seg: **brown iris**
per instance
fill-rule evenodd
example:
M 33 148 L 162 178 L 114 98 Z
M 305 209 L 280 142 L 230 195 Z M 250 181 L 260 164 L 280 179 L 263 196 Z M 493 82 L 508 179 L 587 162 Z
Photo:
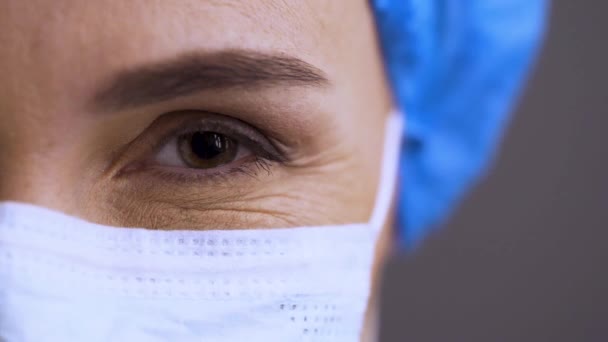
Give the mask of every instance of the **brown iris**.
M 208 169 L 220 166 L 234 161 L 237 154 L 238 146 L 237 142 L 223 134 L 209 131 L 200 131 L 182 135 L 178 139 L 178 147 L 181 157 L 186 164 L 191 167 L 201 169 Z

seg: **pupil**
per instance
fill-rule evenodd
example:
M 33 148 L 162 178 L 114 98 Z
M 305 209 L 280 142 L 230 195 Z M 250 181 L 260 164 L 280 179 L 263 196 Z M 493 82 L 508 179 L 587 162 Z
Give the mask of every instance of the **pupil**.
M 228 143 L 227 138 L 223 135 L 213 132 L 197 132 L 192 135 L 191 140 L 191 147 L 192 151 L 197 157 L 201 159 L 206 160 L 212 159 L 226 152 Z

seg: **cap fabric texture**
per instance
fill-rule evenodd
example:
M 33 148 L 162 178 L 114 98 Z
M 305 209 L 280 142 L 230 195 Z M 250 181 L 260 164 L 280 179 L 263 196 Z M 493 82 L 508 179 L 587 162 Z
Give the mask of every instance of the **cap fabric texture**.
M 407 247 L 416 244 L 450 212 L 464 192 L 484 170 L 494 151 L 538 49 L 544 32 L 548 3 L 544 0 L 371 0 L 387 74 L 392 86 L 395 104 L 406 114 L 406 129 L 401 161 L 400 174 L 401 179 L 397 221 L 401 240 Z

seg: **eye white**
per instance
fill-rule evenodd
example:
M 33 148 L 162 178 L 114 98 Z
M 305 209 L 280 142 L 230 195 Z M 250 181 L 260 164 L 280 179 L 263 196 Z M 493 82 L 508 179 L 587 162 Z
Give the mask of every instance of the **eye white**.
M 159 150 L 154 159 L 156 163 L 166 166 L 187 167 L 180 154 L 178 146 L 178 137 L 173 137 Z

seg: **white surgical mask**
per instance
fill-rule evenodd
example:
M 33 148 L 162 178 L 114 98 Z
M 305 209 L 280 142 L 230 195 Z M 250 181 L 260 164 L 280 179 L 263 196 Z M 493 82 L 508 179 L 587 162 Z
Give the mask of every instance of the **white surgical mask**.
M 401 115 L 394 113 L 388 121 L 380 185 L 372 218 L 368 223 L 330 226 L 272 229 L 199 231 L 195 230 L 165 231 L 102 226 L 44 208 L 11 202 L 0 202 L 0 341 L 105 341 L 281 341 L 359 341 L 370 292 L 371 272 L 377 236 L 387 217 L 395 183 L 402 124 Z

